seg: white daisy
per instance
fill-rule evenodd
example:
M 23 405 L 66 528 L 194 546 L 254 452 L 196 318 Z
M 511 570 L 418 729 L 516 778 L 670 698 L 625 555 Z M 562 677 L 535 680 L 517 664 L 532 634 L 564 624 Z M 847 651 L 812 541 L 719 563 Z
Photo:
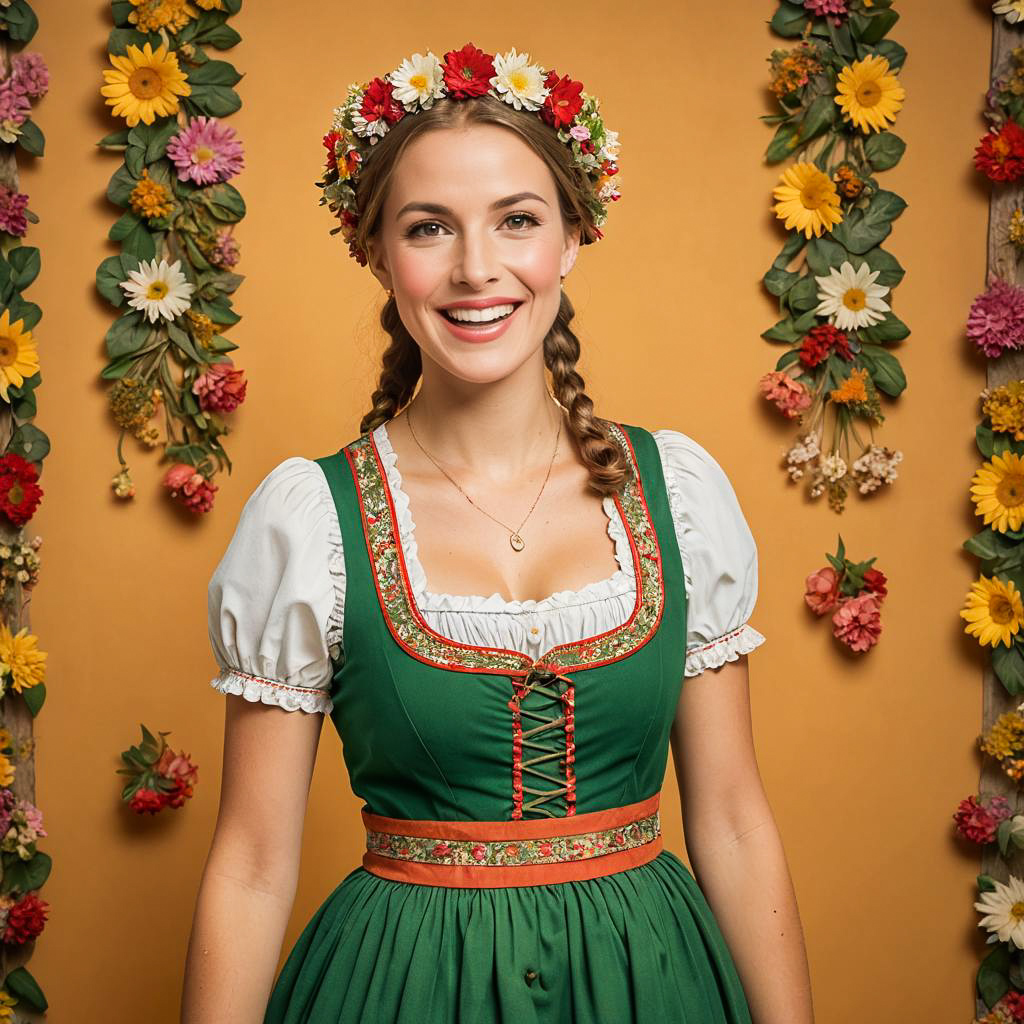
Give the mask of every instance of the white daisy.
M 394 100 L 402 103 L 408 112 L 414 111 L 418 106 L 424 109 L 430 108 L 434 100 L 445 95 L 444 79 L 441 65 L 436 56 L 429 50 L 425 56 L 417 52 L 403 61 L 397 69 L 391 72 L 388 80 L 392 83 Z
M 815 311 L 817 315 L 827 315 L 830 323 L 842 331 L 872 326 L 885 319 L 884 312 L 892 308 L 881 298 L 891 290 L 886 286 L 873 284 L 880 271 L 871 271 L 869 265 L 863 261 L 856 272 L 849 261 L 844 261 L 839 269 L 832 267 L 828 275 L 814 277 L 820 287 L 817 297 L 821 302 Z
M 550 92 L 544 85 L 545 72 L 540 65 L 529 63 L 530 58 L 528 54 L 518 54 L 514 47 L 505 55 L 496 55 L 493 62 L 496 73 L 489 81 L 490 86 L 495 90 L 498 97 L 509 103 L 516 109 L 538 110 Z
M 986 942 L 993 943 L 997 941 L 1011 942 L 1019 949 L 1024 949 L 1024 882 L 1018 877 L 1011 875 L 1008 883 L 995 881 L 995 891 L 982 892 L 980 901 L 974 904 L 974 909 L 986 914 L 979 923 L 979 927 L 986 927 L 991 932 Z
M 616 163 L 619 154 L 619 132 L 606 129 L 604 142 L 599 152 L 601 160 L 609 160 Z
M 1003 15 L 1008 23 L 1013 24 L 1018 22 L 1024 19 L 1024 0 L 995 0 L 992 7 L 993 14 Z
M 191 306 L 190 298 L 195 286 L 187 281 L 180 269 L 181 263 L 179 259 L 170 265 L 163 258 L 158 266 L 155 259 L 148 261 L 141 261 L 137 270 L 129 272 L 130 281 L 120 281 L 120 286 L 130 297 L 127 303 L 133 308 L 142 310 L 152 323 L 162 316 L 171 321 Z

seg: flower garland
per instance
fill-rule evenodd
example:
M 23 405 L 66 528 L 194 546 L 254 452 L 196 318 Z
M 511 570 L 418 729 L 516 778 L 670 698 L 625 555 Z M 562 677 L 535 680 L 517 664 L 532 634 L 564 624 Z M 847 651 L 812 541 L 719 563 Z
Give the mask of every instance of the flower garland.
M 903 47 L 884 37 L 899 19 L 888 0 L 781 0 L 770 25 L 781 36 L 801 39 L 796 46 L 771 52 L 771 88 L 782 112 L 760 118 L 778 126 L 764 158 L 771 164 L 798 155 L 802 158 L 786 169 L 773 193 L 775 215 L 792 232 L 762 282 L 778 300 L 782 318 L 761 337 L 788 346 L 772 370 L 759 379 L 760 394 L 801 429 L 796 442 L 784 455 L 789 481 L 803 480 L 812 500 L 827 493 L 830 508 L 841 513 L 850 488 L 865 496 L 894 481 L 903 453 L 875 443 L 874 426 L 884 422 L 879 393 L 896 398 L 907 383 L 898 359 L 884 346 L 907 338 L 910 329 L 890 310 L 891 290 L 902 280 L 904 269 L 881 245 L 907 204 L 899 195 L 880 186 L 876 174 L 898 164 L 906 144 L 889 129 L 906 96 L 897 76 L 907 56 Z M 825 439 L 827 409 L 833 409 L 832 433 Z M 867 423 L 868 441 L 856 430 L 857 419 Z
M 130 499 L 136 494 L 122 445 L 129 432 L 147 449 L 163 445 L 164 457 L 172 463 L 162 481 L 170 496 L 196 515 L 210 510 L 217 488 L 212 476 L 232 465 L 219 439 L 231 431 L 224 417 L 245 400 L 247 380 L 227 354 L 238 347 L 222 334 L 239 320 L 230 297 L 244 278 L 232 270 L 240 258 L 232 227 L 246 214 L 242 196 L 228 181 L 244 168 L 243 150 L 232 128 L 220 120 L 242 106 L 233 87 L 242 77 L 229 62 L 210 59 L 205 48 L 228 49 L 241 39 L 226 20 L 241 9 L 239 0 L 160 0 L 114 0 L 105 84 L 100 90 L 113 115 L 124 119 L 127 127 L 102 139 L 97 145 L 124 154 L 124 163 L 111 178 L 106 197 L 125 211 L 108 233 L 122 251 L 104 260 L 97 270 L 96 288 L 116 308 L 128 307 L 105 334 L 109 362 L 99 376 L 112 383 L 108 391 L 109 408 L 120 430 L 117 451 L 120 469 L 110 483 L 117 498 Z M 149 422 L 163 405 L 166 435 Z
M 34 755 L 33 720 L 45 704 L 46 653 L 38 648 L 38 638 L 29 631 L 27 608 L 39 577 L 41 537 L 26 538 L 23 531 L 37 510 L 44 494 L 38 480 L 51 442 L 34 423 L 41 372 L 34 332 L 43 312 L 22 295 L 40 273 L 40 250 L 22 243 L 30 224 L 39 222 L 26 195 L 18 190 L 16 157 L 19 148 L 37 159 L 44 154 L 45 138 L 32 116 L 34 104 L 49 92 L 49 70 L 41 55 L 24 49 L 39 28 L 36 15 L 26 0 L 14 0 L 0 8 L 0 143 L 10 154 L 0 165 L 10 169 L 0 182 L 0 388 L 0 1022 L 18 1022 L 21 1012 L 44 1013 L 49 1005 L 37 981 L 24 965 L 6 971 L 7 958 L 15 949 L 36 939 L 43 931 L 50 907 L 38 894 L 50 874 L 51 858 L 36 845 L 47 834 L 39 808 L 34 803 L 34 771 L 22 768 Z

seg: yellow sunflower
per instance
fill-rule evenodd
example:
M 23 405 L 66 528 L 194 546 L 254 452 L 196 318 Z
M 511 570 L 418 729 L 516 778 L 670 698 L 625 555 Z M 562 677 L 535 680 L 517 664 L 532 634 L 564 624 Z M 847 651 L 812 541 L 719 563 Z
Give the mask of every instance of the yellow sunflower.
M 975 515 L 982 516 L 985 524 L 991 524 L 993 529 L 1000 533 L 1019 530 L 1024 520 L 1024 460 L 1012 451 L 1007 451 L 1001 454 L 996 454 L 978 470 L 972 478 L 971 499 L 975 503 Z
M 902 107 L 905 91 L 894 74 L 890 73 L 888 60 L 884 56 L 872 55 L 843 68 L 839 74 L 835 101 L 854 124 L 866 133 L 886 130 L 895 119 L 895 114 Z
M 1004 580 L 996 577 L 986 578 L 983 574 L 973 585 L 959 614 L 966 621 L 965 632 L 976 637 L 980 644 L 995 646 L 1000 643 L 1010 647 L 1024 617 L 1024 608 L 1020 594 L 1011 580 Z
M 5 755 L 0 754 L 0 786 L 8 787 L 12 785 L 15 777 L 15 769 L 9 758 Z
M 11 323 L 9 310 L 5 308 L 0 318 L 0 394 L 4 401 L 10 401 L 8 390 L 11 386 L 20 387 L 26 378 L 38 372 L 40 367 L 36 344 L 30 331 L 23 330 L 23 320 L 19 319 Z
M 127 45 L 126 56 L 107 54 L 115 70 L 103 70 L 103 76 L 107 83 L 101 90 L 114 115 L 124 117 L 127 125 L 132 128 L 141 121 L 147 125 L 152 124 L 156 117 L 175 114 L 179 108 L 178 97 L 191 95 L 191 89 L 178 65 L 176 52 L 168 52 L 167 43 L 161 44 L 155 52 L 147 41 L 141 50 L 133 45 Z
M 35 634 L 28 634 L 28 627 L 24 627 L 15 635 L 5 623 L 0 623 L 0 658 L 11 670 L 10 687 L 19 693 L 24 689 L 30 688 L 44 681 L 47 653 L 37 650 L 38 638 Z
M 840 199 L 834 182 L 811 162 L 806 161 L 793 164 L 782 173 L 781 182 L 773 191 L 773 197 L 778 201 L 773 208 L 777 218 L 784 219 L 786 228 L 805 232 L 806 238 L 810 238 L 812 233 L 817 237 L 843 220 L 840 210 Z

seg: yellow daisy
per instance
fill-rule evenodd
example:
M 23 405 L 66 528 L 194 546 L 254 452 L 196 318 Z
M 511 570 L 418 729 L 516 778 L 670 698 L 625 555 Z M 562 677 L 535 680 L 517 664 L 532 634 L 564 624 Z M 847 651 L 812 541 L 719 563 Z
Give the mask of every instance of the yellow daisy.
M 1012 451 L 1007 451 L 1001 454 L 996 454 L 978 470 L 972 478 L 971 499 L 974 503 L 976 515 L 982 516 L 985 524 L 991 524 L 993 529 L 1001 533 L 1020 530 L 1024 517 L 1024 460 Z
M 792 165 L 783 172 L 781 182 L 773 191 L 773 197 L 778 201 L 773 208 L 777 218 L 784 219 L 786 228 L 805 232 L 805 237 L 810 238 L 812 233 L 817 237 L 843 220 L 839 207 L 840 199 L 834 182 L 811 162 L 803 161 Z
M 7 787 L 12 786 L 15 776 L 15 770 L 13 765 L 7 756 L 0 754 L 0 786 Z
M 9 1022 L 14 1020 L 14 1012 L 12 1008 L 17 1005 L 17 1000 L 4 989 L 0 989 L 0 1022 Z
M 1024 608 L 1020 594 L 1011 580 L 1004 580 L 996 577 L 986 578 L 983 574 L 972 586 L 959 615 L 968 622 L 964 631 L 976 637 L 980 644 L 995 646 L 1000 643 L 1010 647 L 1024 617 Z
M 888 60 L 884 56 L 872 55 L 843 68 L 839 74 L 835 101 L 854 124 L 866 133 L 886 130 L 895 119 L 895 114 L 902 107 L 905 91 L 894 74 L 890 73 Z
M 0 318 L 0 394 L 4 401 L 10 401 L 8 390 L 11 386 L 20 387 L 26 378 L 39 371 L 40 366 L 36 344 L 30 331 L 23 330 L 23 319 L 19 319 L 11 323 L 9 310 L 5 308 Z
M 168 52 L 167 43 L 161 44 L 155 52 L 147 41 L 141 50 L 137 46 L 127 45 L 126 56 L 107 54 L 115 70 L 103 70 L 103 76 L 107 84 L 100 89 L 115 116 L 123 116 L 128 127 L 134 127 L 140 120 L 147 125 L 152 124 L 156 117 L 171 115 L 177 112 L 179 106 L 178 97 L 191 95 L 191 89 L 178 65 L 176 52 Z
M 33 634 L 28 634 L 28 627 L 24 627 L 15 635 L 5 623 L 0 623 L 0 658 L 11 668 L 10 685 L 17 693 L 43 682 L 45 677 L 45 661 L 48 654 L 37 649 L 38 637 Z

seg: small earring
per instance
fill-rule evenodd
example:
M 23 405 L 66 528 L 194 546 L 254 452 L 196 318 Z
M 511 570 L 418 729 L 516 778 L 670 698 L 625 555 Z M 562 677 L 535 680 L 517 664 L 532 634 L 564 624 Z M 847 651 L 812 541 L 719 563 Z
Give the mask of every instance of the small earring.
M 388 298 L 391 299 L 395 296 L 393 290 L 389 288 L 387 291 Z

